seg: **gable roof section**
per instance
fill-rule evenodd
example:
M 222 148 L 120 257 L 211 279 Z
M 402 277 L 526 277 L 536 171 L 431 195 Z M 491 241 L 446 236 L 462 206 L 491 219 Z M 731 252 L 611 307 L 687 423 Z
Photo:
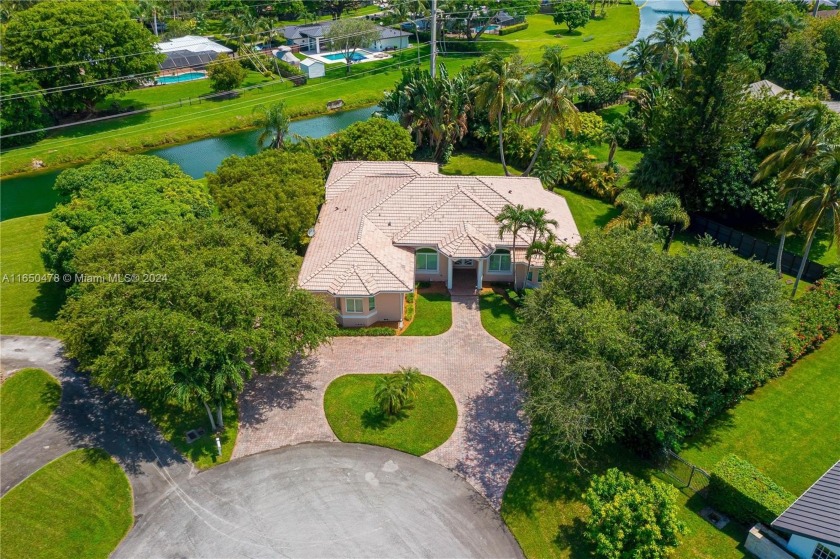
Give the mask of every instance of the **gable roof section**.
M 495 245 L 468 222 L 464 222 L 452 230 L 447 236 L 438 243 L 439 251 L 449 257 L 457 259 L 464 258 L 483 258 L 488 256 L 495 251 Z
M 343 161 L 334 163 L 331 169 L 325 185 L 326 191 L 325 195 L 327 200 L 333 198 L 366 179 L 385 177 L 402 177 L 409 178 L 424 175 L 436 175 L 438 171 L 437 163 L 413 162 L 388 162 L 366 161 Z
M 791 533 L 832 545 L 840 545 L 840 460 L 819 479 L 774 521 L 771 526 Z

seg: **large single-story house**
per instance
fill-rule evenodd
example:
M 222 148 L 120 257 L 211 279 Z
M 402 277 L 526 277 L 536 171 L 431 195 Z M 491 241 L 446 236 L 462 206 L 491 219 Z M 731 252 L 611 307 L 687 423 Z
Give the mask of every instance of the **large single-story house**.
M 156 49 L 167 56 L 160 64 L 161 71 L 172 71 L 176 70 L 202 68 L 214 60 L 222 53 L 229 54 L 233 52 L 231 49 L 202 36 L 185 36 L 158 43 Z
M 280 31 L 286 39 L 288 45 L 298 45 L 302 51 L 318 54 L 325 50 L 329 50 L 329 47 L 325 45 L 326 37 L 333 22 L 328 21 L 300 25 L 291 25 L 281 28 Z M 377 51 L 403 49 L 408 47 L 411 34 L 405 31 L 381 25 L 379 39 L 366 46 L 366 50 Z
M 840 461 L 838 461 L 775 520 L 771 523 L 772 527 L 791 535 L 787 545 L 787 550 L 800 559 L 840 559 Z
M 579 233 L 565 199 L 544 189 L 537 178 L 514 177 L 447 176 L 440 174 L 436 163 L 347 161 L 334 163 L 326 182 L 325 202 L 322 207 L 300 271 L 298 283 L 301 288 L 326 297 L 337 309 L 340 323 L 347 327 L 365 326 L 382 321 L 402 321 L 405 295 L 412 292 L 418 281 L 444 282 L 450 290 L 456 281 L 470 289 L 479 288 L 486 282 L 512 282 L 514 260 L 520 285 L 537 286 L 541 281 L 542 260 L 535 257 L 531 274 L 527 277 L 526 247 L 531 240 L 529 231 L 520 231 L 516 243 L 516 254 L 512 255 L 513 235 L 508 233 L 500 238 L 496 217 L 505 206 L 521 204 L 527 208 L 545 208 L 558 225 L 553 231 L 560 241 L 573 245 L 579 241 Z

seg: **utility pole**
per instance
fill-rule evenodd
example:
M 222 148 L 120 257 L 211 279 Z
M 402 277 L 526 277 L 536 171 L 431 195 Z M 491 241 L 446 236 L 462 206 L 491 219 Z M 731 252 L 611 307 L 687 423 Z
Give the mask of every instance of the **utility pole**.
M 431 0 L 431 44 L 430 67 L 430 74 L 433 79 L 436 75 L 436 65 L 437 45 L 436 41 L 437 29 L 437 0 Z
M 158 36 L 158 27 L 156 10 L 156 6 L 152 6 L 153 14 L 153 20 L 154 30 L 155 36 Z

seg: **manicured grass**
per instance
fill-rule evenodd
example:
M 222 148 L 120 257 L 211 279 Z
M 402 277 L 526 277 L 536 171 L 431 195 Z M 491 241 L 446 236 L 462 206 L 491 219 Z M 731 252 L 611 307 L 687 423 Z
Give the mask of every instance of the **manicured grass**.
M 481 293 L 479 299 L 481 322 L 486 331 L 503 343 L 509 346 L 515 329 L 521 322 L 516 313 L 515 307 L 500 293 L 496 290 L 485 289 Z
M 291 117 L 300 118 L 327 113 L 326 102 L 342 98 L 346 109 L 375 105 L 381 100 L 383 91 L 392 88 L 401 75 L 402 68 L 417 64 L 417 51 L 413 48 L 397 53 L 392 59 L 354 66 L 350 76 L 344 77 L 343 68 L 330 69 L 326 77 L 309 81 L 305 86 L 295 88 L 288 80 L 270 83 L 245 92 L 233 99 L 218 99 L 106 121 L 75 126 L 59 131 L 33 145 L 6 151 L 0 163 L 0 172 L 3 176 L 30 171 L 32 159 L 41 159 L 48 168 L 91 160 L 110 150 L 132 152 L 209 137 L 252 127 L 254 106 L 284 100 Z M 473 55 L 442 58 L 451 73 L 455 73 L 477 57 Z M 158 104 L 156 94 L 144 91 L 130 93 L 139 102 Z M 151 89 L 162 90 L 180 85 L 168 85 Z M 428 64 L 428 58 L 422 58 L 423 63 Z M 424 56 L 428 49 L 424 48 L 421 52 Z M 189 87 L 200 87 L 186 82 Z
M 381 375 L 363 374 L 353 374 L 339 377 L 328 386 L 324 398 L 324 408 L 327 419 L 335 435 L 343 442 L 368 444 L 387 447 L 420 456 L 443 444 L 453 433 L 457 419 L 457 406 L 451 394 L 441 383 L 431 377 L 423 376 L 424 382 L 419 388 L 414 402 L 395 419 L 388 419 L 374 402 L 375 383 Z
M 617 148 L 614 158 L 614 162 L 628 171 L 633 169 L 640 161 L 645 153 L 641 150 L 627 149 Z M 607 163 L 609 152 L 609 145 L 604 143 L 594 146 L 586 146 L 590 153 L 596 157 L 600 162 Z
M 497 158 L 493 158 L 478 152 L 468 151 L 455 153 L 446 164 L 441 167 L 441 173 L 446 175 L 483 176 L 504 176 L 502 165 Z M 517 175 L 522 172 L 509 164 L 509 170 Z
M 639 28 L 640 20 L 639 10 L 634 4 L 630 5 L 618 5 L 607 8 L 606 17 L 591 19 L 585 26 L 570 33 L 565 25 L 555 25 L 552 15 L 538 14 L 528 15 L 526 19 L 529 25 L 527 29 L 503 36 L 483 35 L 479 41 L 486 42 L 502 42 L 515 46 L 523 57 L 532 62 L 540 59 L 543 46 L 556 45 L 564 47 L 564 57 L 573 57 L 593 51 L 603 53 L 608 53 L 628 45 L 634 40 Z
M 213 433 L 206 412 L 202 407 L 187 411 L 173 404 L 145 403 L 141 401 L 141 405 L 148 411 L 150 417 L 165 439 L 200 469 L 206 469 L 229 461 L 235 444 L 238 430 L 238 409 L 234 401 L 223 408 L 224 429 L 218 433 Z M 185 436 L 187 431 L 200 428 L 205 429 L 205 435 L 191 444 L 187 444 Z M 218 456 L 215 439 L 217 435 L 222 445 L 222 455 Z
M 0 223 L 0 280 L 0 298 L 2 305 L 0 312 L 0 334 L 9 335 L 58 336 L 55 317 L 63 301 L 63 290 L 54 282 L 19 281 L 18 275 L 32 274 L 43 276 L 46 272 L 40 257 L 40 249 L 43 238 L 43 229 L 47 219 L 47 213 L 8 220 Z
M 97 449 L 84 449 L 71 452 L 43 467 L 10 491 L 0 501 L 2 553 L 4 559 L 73 558 L 105 558 L 113 551 L 133 524 L 132 492 L 128 479 L 118 464 L 104 451 Z
M 502 517 L 522 548 L 525 555 L 531 559 L 556 558 L 591 558 L 591 545 L 583 537 L 584 523 L 588 510 L 581 498 L 592 476 L 602 474 L 611 466 L 647 480 L 655 477 L 647 464 L 618 446 L 605 449 L 584 465 L 586 470 L 575 471 L 571 464 L 558 458 L 538 436 L 531 436 L 504 495 L 501 511 Z M 731 522 L 723 533 L 697 515 L 702 506 L 700 498 L 679 494 L 679 518 L 689 526 L 690 533 L 684 537 L 674 556 L 696 559 L 734 559 L 748 556 L 740 547 L 745 535 L 745 529 Z
M 826 230 L 820 230 L 816 236 L 809 253 L 809 260 L 825 265 L 829 265 L 840 264 L 840 254 L 838 254 L 838 245 L 835 241 L 832 245 L 830 232 Z M 806 236 L 802 234 L 786 238 L 784 249 L 798 255 L 803 255 L 806 240 Z M 762 228 L 744 229 L 743 232 L 768 242 L 774 245 L 778 245 L 780 239 L 773 231 Z
M 565 189 L 557 189 L 554 191 L 563 196 L 567 202 L 576 224 L 580 233 L 583 234 L 596 229 L 601 229 L 610 221 L 621 213 L 620 209 L 609 203 L 584 193 Z
M 61 392 L 60 383 L 44 370 L 32 368 L 19 371 L 0 385 L 0 452 L 4 452 L 35 431 L 48 419 L 60 402 Z
M 748 396 L 744 401 L 725 413 L 700 435 L 688 441 L 683 457 L 709 470 L 726 454 L 734 453 L 751 462 L 782 486 L 797 495 L 801 494 L 837 460 L 840 447 L 840 424 L 837 420 L 837 403 L 840 398 L 840 336 L 834 336 L 815 352 L 799 361 L 782 376 L 771 381 Z
M 416 293 L 415 302 L 416 306 L 414 319 L 401 336 L 432 336 L 442 334 L 449 330 L 452 324 L 452 317 L 451 300 L 448 293 L 432 292 L 420 290 Z

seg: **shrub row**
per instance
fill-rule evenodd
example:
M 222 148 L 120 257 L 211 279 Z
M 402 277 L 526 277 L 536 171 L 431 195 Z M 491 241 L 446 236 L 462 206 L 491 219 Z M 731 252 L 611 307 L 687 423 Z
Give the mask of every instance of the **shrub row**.
M 379 336 L 392 336 L 396 335 L 396 330 L 388 327 L 365 327 L 361 328 L 339 328 L 335 336 L 338 337 L 356 337 Z
M 819 347 L 822 343 L 840 330 L 840 284 L 825 280 L 816 283 L 814 287 L 809 290 L 793 303 L 791 311 L 792 317 L 792 332 L 784 343 L 785 359 L 783 366 L 787 367 L 809 352 Z
M 710 504 L 716 509 L 745 524 L 760 522 L 768 525 L 776 518 L 795 500 L 795 496 L 781 487 L 747 461 L 730 454 L 717 463 L 713 470 L 708 490 Z
M 506 35 L 520 31 L 528 28 L 529 24 L 526 22 L 521 23 L 513 25 L 506 27 L 500 29 L 498 33 L 501 36 Z

